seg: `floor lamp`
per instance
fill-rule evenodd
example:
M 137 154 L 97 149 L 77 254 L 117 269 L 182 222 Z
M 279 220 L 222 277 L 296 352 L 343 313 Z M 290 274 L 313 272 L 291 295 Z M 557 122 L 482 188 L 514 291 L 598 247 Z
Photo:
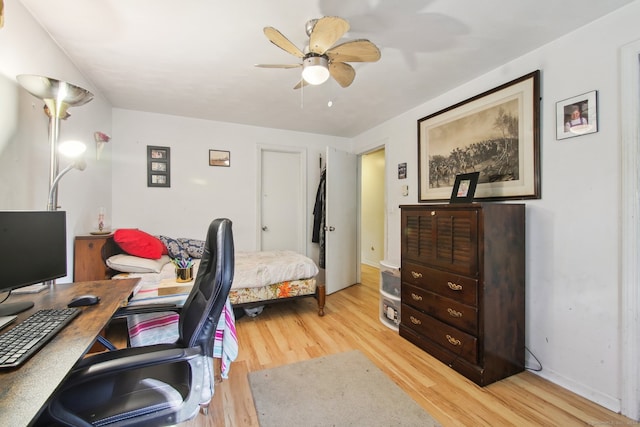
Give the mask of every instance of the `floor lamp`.
M 66 119 L 69 115 L 67 111 L 69 107 L 83 105 L 93 99 L 93 94 L 83 88 L 47 77 L 34 75 L 18 75 L 17 80 L 21 86 L 34 96 L 44 101 L 45 105 L 45 111 L 49 119 L 50 172 L 47 210 L 57 210 L 57 185 L 62 176 L 75 167 L 83 171 L 85 164 L 77 161 L 58 174 L 58 143 L 60 119 Z

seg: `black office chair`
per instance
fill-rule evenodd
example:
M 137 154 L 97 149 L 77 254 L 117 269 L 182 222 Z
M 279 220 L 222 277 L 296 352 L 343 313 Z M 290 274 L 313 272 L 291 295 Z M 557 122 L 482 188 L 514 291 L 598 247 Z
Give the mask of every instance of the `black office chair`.
M 207 408 L 213 394 L 213 345 L 216 327 L 232 284 L 234 269 L 234 249 L 231 220 L 225 219 L 215 219 L 209 227 L 204 252 L 193 287 L 180 313 L 179 327 L 180 337 L 176 343 L 129 348 L 101 353 L 84 359 L 78 363 L 49 404 L 46 412 L 36 425 L 60 424 L 74 426 L 155 426 L 172 425 L 195 417 L 201 408 Z

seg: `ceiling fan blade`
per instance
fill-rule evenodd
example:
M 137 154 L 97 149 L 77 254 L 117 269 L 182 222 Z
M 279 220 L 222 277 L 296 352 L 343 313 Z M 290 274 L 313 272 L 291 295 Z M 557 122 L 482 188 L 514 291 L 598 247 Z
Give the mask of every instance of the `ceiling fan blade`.
M 295 89 L 293 90 L 303 88 L 301 87 L 306 86 L 309 84 L 303 79 L 301 79 L 299 83 L 293 88 Z
M 255 67 L 266 68 L 284 68 L 282 69 L 298 68 L 302 66 L 302 64 L 254 64 Z
M 263 31 L 267 38 L 275 45 L 289 53 L 297 57 L 301 58 L 305 57 L 304 56 L 303 52 L 276 29 L 272 27 L 265 27 Z
M 350 65 L 345 63 L 339 62 L 332 62 L 329 66 L 329 71 L 331 76 L 344 88 L 349 86 L 353 81 L 355 77 L 355 72 L 354 68 Z
M 348 31 L 350 27 L 347 21 L 338 17 L 325 17 L 318 19 L 310 34 L 309 48 L 311 52 L 321 55 L 325 53 L 332 46 Z
M 381 56 L 380 51 L 377 46 L 368 40 L 362 39 L 346 42 L 332 48 L 326 52 L 327 57 L 332 61 L 339 62 L 375 62 L 379 60 Z

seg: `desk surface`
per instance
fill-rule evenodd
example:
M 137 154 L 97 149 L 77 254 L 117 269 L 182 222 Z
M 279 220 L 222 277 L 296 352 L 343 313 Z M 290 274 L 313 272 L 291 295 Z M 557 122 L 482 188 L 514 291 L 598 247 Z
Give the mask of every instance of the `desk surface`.
M 0 369 L 0 426 L 26 426 L 39 412 L 41 408 L 67 375 L 78 360 L 85 355 L 117 309 L 126 301 L 139 279 L 126 279 L 124 280 L 105 280 L 53 285 L 51 289 L 35 294 L 12 295 L 9 302 L 30 301 L 34 302 L 34 307 L 18 315 L 17 323 L 37 310 L 48 308 L 63 308 L 75 295 L 92 294 L 98 295 L 101 299 L 98 305 L 82 307 L 82 313 L 78 316 L 38 352 L 17 369 Z M 7 326 L 2 332 L 9 330 L 13 326 Z

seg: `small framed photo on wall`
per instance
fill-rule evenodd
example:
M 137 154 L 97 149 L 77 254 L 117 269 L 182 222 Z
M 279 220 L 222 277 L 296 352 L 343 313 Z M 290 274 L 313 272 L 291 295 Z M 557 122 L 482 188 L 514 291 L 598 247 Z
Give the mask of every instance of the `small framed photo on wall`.
M 151 146 L 147 146 L 147 187 L 170 187 L 170 147 Z
M 407 177 L 407 164 L 406 162 L 404 163 L 399 163 L 398 166 L 398 179 L 406 179 Z
M 230 152 L 221 150 L 209 150 L 209 166 L 217 166 L 230 167 Z
M 556 109 L 557 131 L 557 138 L 558 140 L 594 133 L 598 131 L 597 91 L 592 91 L 587 93 L 557 102 Z

